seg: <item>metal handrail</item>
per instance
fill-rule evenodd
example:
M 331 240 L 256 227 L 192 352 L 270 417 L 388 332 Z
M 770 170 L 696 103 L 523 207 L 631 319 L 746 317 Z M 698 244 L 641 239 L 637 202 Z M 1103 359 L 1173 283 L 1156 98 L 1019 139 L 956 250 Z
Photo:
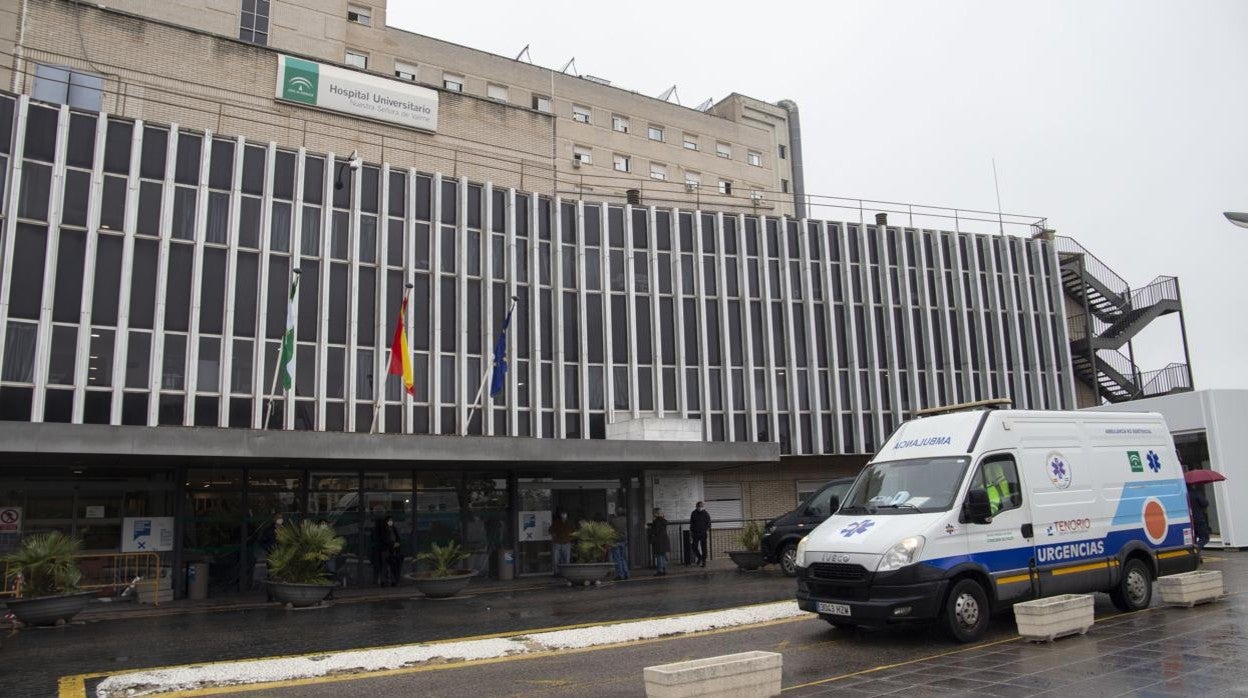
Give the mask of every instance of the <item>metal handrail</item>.
M 1130 307 L 1134 309 L 1146 308 L 1164 300 L 1179 300 L 1178 281 L 1176 277 L 1170 276 L 1161 276 L 1146 286 L 1130 291 Z
M 137 552 L 131 553 L 80 554 L 72 556 L 82 570 L 82 561 L 91 560 L 102 560 L 104 569 L 109 573 L 108 578 L 77 584 L 80 590 L 96 590 L 125 589 L 131 586 L 151 585 L 153 593 L 152 598 L 155 605 L 159 604 L 159 573 L 161 565 L 159 554 L 152 552 Z M 5 561 L 3 569 L 4 574 L 0 579 L 0 597 L 21 598 L 21 575 L 10 576 L 11 563 Z M 89 579 L 85 573 L 83 577 Z
M 1121 296 L 1129 295 L 1130 285 L 1102 261 L 1072 238 L 1065 236 L 1055 236 L 1056 247 L 1059 253 L 1076 254 L 1083 255 L 1085 269 L 1089 272 L 1111 291 Z
M 667 532 L 670 550 L 669 557 L 669 564 L 687 564 L 693 561 L 685 557 L 684 540 L 684 533 L 690 529 L 690 521 L 669 521 Z M 708 535 L 707 555 L 708 561 L 715 558 L 715 531 L 724 530 L 733 530 L 743 528 L 747 523 L 754 522 L 759 524 L 760 528 L 765 528 L 766 522 L 776 517 L 767 518 L 750 518 L 719 520 L 713 520 L 710 535 Z M 647 562 L 652 561 L 654 556 L 648 533 L 649 523 L 647 521 L 643 540 L 644 558 Z
M 1141 392 L 1144 396 L 1162 395 L 1177 391 L 1190 391 L 1192 387 L 1189 365 L 1181 363 L 1171 363 L 1166 367 L 1141 374 L 1140 381 L 1142 385 Z

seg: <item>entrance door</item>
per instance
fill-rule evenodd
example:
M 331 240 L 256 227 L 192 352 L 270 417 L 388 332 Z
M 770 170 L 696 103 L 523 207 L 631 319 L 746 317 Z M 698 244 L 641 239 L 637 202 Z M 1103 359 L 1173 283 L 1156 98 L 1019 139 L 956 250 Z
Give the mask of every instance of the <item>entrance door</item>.
M 587 490 L 561 490 L 555 489 L 552 497 L 556 513 L 560 511 L 567 512 L 569 521 L 576 527 L 582 521 L 606 521 L 608 517 L 607 496 L 607 490 L 603 489 Z
M 565 480 L 520 478 L 518 482 L 520 503 L 517 509 L 519 518 L 516 529 L 519 535 L 517 570 L 522 575 L 552 574 L 553 568 L 553 550 L 548 528 L 560 511 L 568 511 L 568 520 L 574 525 L 583 520 L 608 521 L 622 506 L 626 506 L 626 493 L 619 480 Z

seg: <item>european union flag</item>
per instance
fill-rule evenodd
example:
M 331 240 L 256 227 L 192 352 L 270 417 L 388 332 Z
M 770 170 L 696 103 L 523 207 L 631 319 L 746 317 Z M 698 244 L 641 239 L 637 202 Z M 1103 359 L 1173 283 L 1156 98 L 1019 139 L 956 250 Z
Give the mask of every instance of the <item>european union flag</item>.
M 506 345 L 507 331 L 515 304 L 514 301 L 507 314 L 493 351 L 493 370 L 489 395 L 493 397 L 499 394 L 504 388 L 508 364 L 506 358 Z

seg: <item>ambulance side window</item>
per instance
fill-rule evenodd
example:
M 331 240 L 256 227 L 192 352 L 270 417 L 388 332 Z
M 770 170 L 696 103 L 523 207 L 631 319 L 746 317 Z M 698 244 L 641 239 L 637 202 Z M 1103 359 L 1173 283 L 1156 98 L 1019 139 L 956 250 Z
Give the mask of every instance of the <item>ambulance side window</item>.
M 984 458 L 972 480 L 971 489 L 984 489 L 988 494 L 993 516 L 1005 511 L 1021 507 L 1022 503 L 1022 493 L 1015 461 L 1012 455 L 995 455 Z

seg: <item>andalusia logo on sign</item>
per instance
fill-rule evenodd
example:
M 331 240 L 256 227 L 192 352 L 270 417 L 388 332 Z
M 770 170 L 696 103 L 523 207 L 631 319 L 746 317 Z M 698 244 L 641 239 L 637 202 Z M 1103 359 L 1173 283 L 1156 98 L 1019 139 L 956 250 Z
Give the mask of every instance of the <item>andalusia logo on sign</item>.
M 283 82 L 282 99 L 316 106 L 319 81 L 319 68 L 318 64 L 291 57 L 283 57 Z

